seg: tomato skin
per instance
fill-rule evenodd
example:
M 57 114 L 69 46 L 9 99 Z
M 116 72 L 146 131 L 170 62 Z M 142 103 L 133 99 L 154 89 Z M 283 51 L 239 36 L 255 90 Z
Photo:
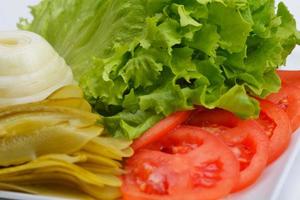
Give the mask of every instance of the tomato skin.
M 261 100 L 260 102 L 261 110 L 260 118 L 256 120 L 262 127 L 264 129 L 266 134 L 269 135 L 270 144 L 269 149 L 269 158 L 268 163 L 270 163 L 277 159 L 285 150 L 288 146 L 291 138 L 291 132 L 292 134 L 291 128 L 290 121 L 286 113 L 281 109 L 274 104 L 270 102 L 265 100 Z M 272 133 L 268 133 L 268 129 L 270 125 L 270 122 L 265 123 L 263 117 L 265 116 L 274 123 L 273 127 L 271 127 L 271 129 Z
M 293 85 L 290 85 L 283 83 L 281 88 L 279 92 L 277 93 L 272 94 L 267 97 L 267 100 L 270 101 L 275 104 L 286 112 L 289 118 L 291 123 L 291 127 L 293 132 L 300 126 L 300 83 L 298 87 L 297 87 Z M 300 74 L 299 77 L 300 79 Z
M 239 181 L 233 190 L 233 191 L 237 191 L 242 189 L 254 183 L 258 178 L 266 167 L 268 159 L 269 142 L 268 138 L 264 133 L 261 127 L 258 123 L 253 120 L 246 120 L 244 121 L 235 116 L 231 113 L 227 111 L 219 109 L 214 109 L 216 110 L 195 111 L 187 121 L 186 123 L 194 126 L 198 126 L 216 136 L 222 140 L 235 154 L 240 163 L 241 168 Z M 242 160 L 244 159 L 242 154 L 240 154 L 240 150 L 243 153 L 243 147 L 249 148 L 251 153 L 246 157 L 248 161 L 245 167 Z
M 144 148 L 137 151 L 133 157 L 128 159 L 125 165 L 125 169 L 128 173 L 123 176 L 123 184 L 121 188 L 124 200 L 193 200 L 213 200 L 222 198 L 228 195 L 237 182 L 239 177 L 239 166 L 235 157 L 228 147 L 221 141 L 217 138 L 197 127 L 181 126 L 168 134 L 160 140 L 151 144 Z M 144 189 L 151 187 L 151 180 L 149 185 L 149 181 L 154 173 L 157 181 L 153 182 L 159 185 L 151 188 L 164 188 L 157 191 L 164 191 L 158 193 L 152 190 Z M 156 167 L 148 167 L 150 162 L 152 166 L 158 165 Z M 141 183 L 140 179 L 145 180 Z
M 161 138 L 165 135 L 167 134 L 174 129 L 183 122 L 190 116 L 191 112 L 192 111 L 183 111 L 181 112 L 177 112 L 172 114 L 166 118 L 162 120 L 146 131 L 141 137 L 134 141 L 131 147 L 136 151 L 141 148 Z

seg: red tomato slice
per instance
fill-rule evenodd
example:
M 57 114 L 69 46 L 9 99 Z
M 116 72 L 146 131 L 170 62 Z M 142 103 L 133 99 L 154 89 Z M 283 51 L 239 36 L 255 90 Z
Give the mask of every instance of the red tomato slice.
M 290 141 L 291 135 L 291 128 L 289 119 L 286 113 L 281 109 L 274 104 L 270 102 L 265 100 L 261 100 L 260 103 L 261 111 L 259 119 L 255 120 L 263 127 L 265 133 L 269 138 L 270 142 L 269 155 L 269 159 L 268 163 L 270 163 L 278 158 L 284 151 L 287 147 Z
M 215 109 L 211 110 L 205 109 L 197 109 L 192 112 L 191 116 L 187 121 L 188 124 L 190 124 L 198 126 L 208 127 L 214 124 L 220 126 L 221 125 L 225 127 L 229 127 L 232 128 L 238 125 L 238 124 L 241 120 L 232 113 L 221 109 Z
M 266 137 L 261 129 L 256 122 L 250 120 L 239 125 L 239 129 L 238 127 L 231 131 L 236 132 L 244 131 L 249 134 L 242 140 L 236 142 L 232 141 L 230 145 L 230 140 L 227 140 L 227 143 L 237 157 L 240 164 L 241 171 L 239 184 L 235 187 L 233 191 L 237 191 L 241 190 L 254 183 L 258 179 L 265 168 L 267 164 L 268 160 L 269 148 L 269 141 L 267 137 Z
M 278 106 L 286 112 L 291 122 L 292 131 L 295 131 L 300 125 L 300 85 L 299 83 L 299 87 L 296 87 L 292 85 L 288 85 L 283 83 L 282 87 L 278 93 L 272 94 L 267 97 L 267 99 Z M 300 74 L 299 77 L 300 78 Z M 300 80 L 299 81 L 300 84 Z
M 167 134 L 183 122 L 188 118 L 191 112 L 189 111 L 184 111 L 182 112 L 177 112 L 172 114 L 166 118 L 162 120 L 156 124 L 144 133 L 141 137 L 134 141 L 131 147 L 136 151 L 137 150 L 161 138 L 165 135 Z
M 236 158 L 226 145 L 215 137 L 199 128 L 183 126 L 176 129 L 168 134 L 160 140 L 147 146 L 146 149 L 139 150 L 135 155 L 126 162 L 125 167 L 127 173 L 123 178 L 123 184 L 121 189 L 124 200 L 209 200 L 222 198 L 228 195 L 237 182 L 239 177 L 239 167 Z
M 268 159 L 268 147 L 269 141 L 261 128 L 258 123 L 251 120 L 243 121 L 238 118 L 231 113 L 220 109 L 214 109 L 216 110 L 196 111 L 191 116 L 191 117 L 186 123 L 191 125 L 198 126 L 223 140 L 228 146 L 236 156 L 239 162 L 240 166 L 240 178 L 238 183 L 233 190 L 234 191 L 240 190 L 254 183 L 266 167 Z
M 300 70 L 295 71 L 283 70 L 278 70 L 277 72 L 280 77 L 281 81 L 286 84 L 291 85 L 295 87 L 300 87 Z

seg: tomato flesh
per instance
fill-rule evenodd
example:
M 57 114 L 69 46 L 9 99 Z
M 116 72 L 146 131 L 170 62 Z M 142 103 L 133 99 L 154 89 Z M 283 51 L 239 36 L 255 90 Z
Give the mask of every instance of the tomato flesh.
M 258 123 L 257 123 L 252 120 L 243 121 L 238 118 L 231 113 L 227 111 L 219 109 L 214 110 L 198 111 L 194 112 L 186 123 L 194 126 L 198 126 L 221 139 L 225 144 L 229 147 L 236 157 L 239 163 L 240 169 L 240 178 L 238 183 L 233 190 L 234 191 L 240 190 L 250 185 L 256 181 L 265 168 L 268 160 L 268 146 L 269 142 L 267 137 L 265 135 Z
M 243 143 L 233 145 L 229 144 L 228 145 L 232 151 L 236 156 L 239 162 L 240 166 L 240 171 L 242 171 L 246 169 L 250 164 L 253 157 L 255 153 L 251 147 L 251 145 L 250 147 L 251 141 L 244 140 Z
M 153 142 L 154 142 L 162 137 L 167 134 L 183 122 L 188 118 L 191 112 L 189 111 L 184 111 L 180 112 L 177 112 L 172 114 L 166 118 L 162 120 L 156 124 L 144 133 L 141 137 L 134 141 L 132 145 L 131 146 L 135 151 Z
M 160 163 L 154 162 L 150 162 L 148 161 L 139 166 L 138 166 L 132 171 L 133 175 L 137 177 L 136 179 L 136 183 L 141 191 L 148 194 L 167 195 L 168 193 L 169 184 L 166 177 L 167 176 L 162 173 L 158 173 L 159 171 Z
M 295 131 L 300 125 L 300 85 L 299 83 L 299 87 L 291 86 L 293 85 L 282 84 L 282 87 L 278 93 L 272 94 L 267 97 L 267 101 L 268 100 L 275 104 L 280 108 L 286 112 L 291 123 L 292 131 Z
M 300 89 L 300 70 L 288 71 L 290 70 L 277 70 L 277 74 L 278 74 L 281 80 L 284 84 L 287 84 L 292 86 L 299 87 Z
M 237 184 L 233 191 L 238 191 L 247 187 L 254 183 L 258 179 L 265 168 L 267 164 L 268 160 L 269 152 L 269 140 L 263 132 L 257 123 L 252 121 L 249 121 L 244 124 L 245 128 L 240 129 L 248 132 L 247 137 L 242 140 L 234 145 L 235 148 L 238 147 L 240 151 L 233 150 L 238 159 L 240 166 L 241 171 L 239 184 Z
M 201 126 L 203 128 L 210 128 L 208 127 L 215 128 L 224 128 L 226 129 L 231 128 L 237 126 L 237 125 L 241 120 L 232 113 L 230 112 L 225 111 L 221 109 L 215 109 L 211 110 L 205 109 L 195 109 L 192 114 L 190 118 L 185 123 L 193 125 L 197 126 Z
M 163 200 L 168 199 L 172 200 L 176 199 L 180 200 L 184 199 L 193 200 L 208 200 L 221 198 L 227 195 L 237 183 L 239 176 L 239 168 L 238 163 L 235 157 L 225 144 L 210 134 L 197 127 L 181 126 L 168 134 L 164 137 L 140 150 L 131 158 L 125 163 L 125 168 L 128 173 L 123 176 L 124 183 L 121 189 L 125 200 L 129 199 L 133 200 L 137 199 L 142 200 L 154 200 L 159 199 Z
M 217 183 L 217 182 L 221 180 L 222 164 L 217 162 L 206 162 L 208 163 L 203 163 L 197 166 L 196 165 L 194 171 L 191 175 L 192 183 L 193 187 L 202 187 L 207 188 L 214 187 Z
M 123 200 L 139 200 L 137 199 L 146 200 L 153 200 L 167 197 L 170 191 L 169 185 L 168 181 L 172 181 L 172 173 L 169 169 L 169 164 L 168 157 L 156 151 L 141 150 L 132 157 L 126 161 L 125 168 L 127 172 L 123 177 L 123 183 L 121 189 L 123 196 Z
M 261 100 L 260 102 L 261 110 L 260 117 L 256 120 L 261 126 L 264 130 L 265 134 L 269 137 L 270 142 L 269 153 L 269 158 L 268 163 L 270 163 L 277 159 L 284 151 L 287 147 L 290 141 L 291 135 L 291 129 L 290 122 L 287 115 L 283 110 L 279 108 L 274 104 L 270 102 L 265 100 Z

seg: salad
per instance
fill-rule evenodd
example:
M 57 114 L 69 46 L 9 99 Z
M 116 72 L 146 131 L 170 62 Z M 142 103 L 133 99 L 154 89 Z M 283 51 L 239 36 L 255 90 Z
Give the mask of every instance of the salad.
M 165 200 L 217 200 L 254 184 L 268 165 L 276 161 L 289 145 L 291 135 L 300 125 L 300 72 L 277 71 L 277 68 L 285 63 L 288 56 L 300 41 L 300 33 L 296 28 L 296 22 L 284 3 L 275 4 L 273 0 L 255 1 L 251 0 L 43 0 L 37 5 L 30 8 L 34 20 L 21 19 L 18 25 L 20 31 L 0 33 L 0 189 L 84 199 Z

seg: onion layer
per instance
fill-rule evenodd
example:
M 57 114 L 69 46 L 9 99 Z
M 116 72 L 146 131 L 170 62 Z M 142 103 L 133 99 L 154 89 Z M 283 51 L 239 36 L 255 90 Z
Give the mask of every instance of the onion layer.
M 45 99 L 50 93 L 65 85 L 73 84 L 73 75 L 70 67 L 65 62 L 63 58 L 59 56 L 47 41 L 40 36 L 34 33 L 26 31 L 10 31 L 8 32 L 0 32 L 0 106 L 5 106 L 9 105 L 26 103 L 39 101 Z

